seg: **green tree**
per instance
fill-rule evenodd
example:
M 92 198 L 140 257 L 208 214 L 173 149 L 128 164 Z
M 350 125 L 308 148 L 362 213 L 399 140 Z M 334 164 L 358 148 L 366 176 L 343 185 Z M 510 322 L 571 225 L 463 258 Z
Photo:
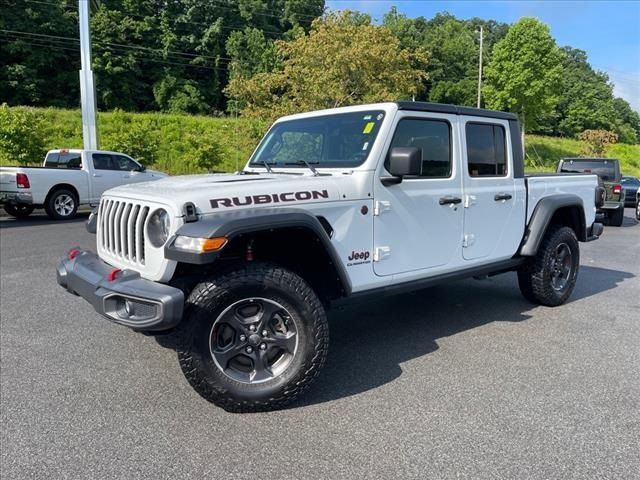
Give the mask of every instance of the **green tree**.
M 615 98 L 613 102 L 615 113 L 616 111 L 616 120 L 617 130 L 620 136 L 619 140 L 623 143 L 636 144 L 640 139 L 640 114 L 632 109 L 627 101 L 621 98 Z
M 230 79 L 237 78 L 249 78 L 258 73 L 262 73 L 269 72 L 279 66 L 279 57 L 273 40 L 266 38 L 263 31 L 253 27 L 246 27 L 244 30 L 232 32 L 226 43 L 226 49 L 227 53 L 231 59 L 229 66 Z
M 494 46 L 492 59 L 486 70 L 486 84 L 484 90 L 486 105 L 490 108 L 515 112 L 519 114 L 523 129 L 535 130 L 541 118 L 551 113 L 560 100 L 563 55 L 550 34 L 548 26 L 533 18 L 523 18 L 513 25 L 505 37 Z
M 348 11 L 314 21 L 310 33 L 301 35 L 290 41 L 277 41 L 276 46 L 283 60 L 281 68 L 269 73 L 259 73 L 248 79 L 238 78 L 232 80 L 226 90 L 230 97 L 245 106 L 243 113 L 268 118 L 297 111 L 343 106 L 352 104 L 409 98 L 418 91 L 421 82 L 426 76 L 425 72 L 411 66 L 414 58 L 426 63 L 426 54 L 421 51 L 412 53 L 399 47 L 399 41 L 388 29 L 363 22 L 361 17 L 355 17 Z
M 77 3 L 70 0 L 52 0 L 48 2 L 27 3 L 20 0 L 0 0 L 0 29 L 5 31 L 0 32 L 0 103 L 5 102 L 11 105 L 78 106 L 79 91 L 78 72 L 80 66 L 79 43 L 49 36 L 62 36 L 77 37 Z

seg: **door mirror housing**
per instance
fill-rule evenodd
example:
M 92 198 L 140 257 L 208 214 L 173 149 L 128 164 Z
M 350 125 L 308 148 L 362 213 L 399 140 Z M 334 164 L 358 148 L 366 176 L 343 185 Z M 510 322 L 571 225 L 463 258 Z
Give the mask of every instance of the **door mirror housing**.
M 401 183 L 404 176 L 420 176 L 422 169 L 422 150 L 416 147 L 395 147 L 391 149 L 389 156 L 389 167 L 390 177 L 382 177 L 382 184 L 389 185 Z

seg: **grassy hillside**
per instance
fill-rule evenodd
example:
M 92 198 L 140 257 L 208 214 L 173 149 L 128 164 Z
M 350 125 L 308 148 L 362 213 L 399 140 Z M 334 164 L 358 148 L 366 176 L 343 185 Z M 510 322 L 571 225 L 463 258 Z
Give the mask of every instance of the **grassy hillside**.
M 554 170 L 557 164 L 558 159 L 569 156 L 579 156 L 583 148 L 583 142 L 575 139 L 529 135 L 525 138 L 526 150 L 526 163 L 528 171 L 543 171 Z M 609 146 L 607 153 L 608 157 L 620 159 L 621 167 L 623 174 L 631 175 L 640 177 L 640 145 L 615 144 Z
M 219 162 L 214 166 L 215 170 L 232 171 L 243 166 L 268 125 L 255 120 L 152 113 L 139 113 L 110 112 L 99 114 L 99 126 L 102 149 L 113 149 L 122 144 L 123 133 L 139 132 L 131 141 L 139 143 L 138 147 L 152 146 L 153 152 L 151 164 L 155 168 L 174 174 L 192 173 L 205 170 L 192 164 L 188 159 L 190 153 L 200 141 L 212 141 L 219 146 Z M 82 131 L 80 111 L 49 108 L 32 109 L 44 122 L 45 149 L 60 148 L 82 148 Z M 554 171 L 559 158 L 567 156 L 579 156 L 582 149 L 582 142 L 573 139 L 528 135 L 526 139 L 526 158 L 528 171 Z M 615 144 L 609 147 L 608 156 L 620 159 L 624 174 L 640 176 L 640 145 Z M 36 163 L 42 159 L 33 159 Z

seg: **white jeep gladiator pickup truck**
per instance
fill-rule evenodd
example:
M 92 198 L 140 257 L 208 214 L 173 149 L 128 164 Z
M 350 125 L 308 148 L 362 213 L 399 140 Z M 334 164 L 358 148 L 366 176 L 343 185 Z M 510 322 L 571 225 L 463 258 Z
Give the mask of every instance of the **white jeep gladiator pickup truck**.
M 241 173 L 176 177 L 135 187 L 123 186 L 107 192 L 86 227 L 96 234 L 97 254 L 73 247 L 57 265 L 58 284 L 90 302 L 96 310 L 110 320 L 142 332 L 175 330 L 179 363 L 190 384 L 203 397 L 229 411 L 244 412 L 281 408 L 305 390 L 324 364 L 328 347 L 328 328 L 325 310 L 336 303 L 412 290 L 455 279 L 517 271 L 520 290 L 530 302 L 556 307 L 567 300 L 575 286 L 579 266 L 579 243 L 594 240 L 603 232 L 602 224 L 595 222 L 596 204 L 603 199 L 595 174 L 552 174 L 526 177 L 518 121 L 513 114 L 413 101 L 347 107 L 282 117 L 272 126 Z
M 117 152 L 68 149 L 49 150 L 41 167 L 0 167 L 0 201 L 9 215 L 19 218 L 27 217 L 36 208 L 44 208 L 49 217 L 59 220 L 69 219 L 74 217 L 81 204 L 97 205 L 103 192 L 108 189 L 125 184 L 157 180 L 166 176 L 162 173 L 149 170 L 127 155 Z

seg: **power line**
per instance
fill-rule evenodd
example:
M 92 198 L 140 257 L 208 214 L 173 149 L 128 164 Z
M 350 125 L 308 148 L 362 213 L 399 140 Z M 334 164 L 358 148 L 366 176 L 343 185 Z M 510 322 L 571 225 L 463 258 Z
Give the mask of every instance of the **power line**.
M 184 26 L 195 25 L 209 27 L 213 26 L 215 22 L 199 22 L 191 20 L 188 21 L 184 20 L 174 20 L 173 25 L 176 26 Z M 264 34 L 273 36 L 273 38 L 283 38 L 283 33 L 280 31 L 273 30 L 262 27 L 253 27 L 259 29 Z M 23 0 L 27 2 L 55 6 L 65 9 L 72 10 L 75 8 L 70 5 L 63 5 L 37 0 Z M 122 13 L 125 18 L 127 17 L 143 19 L 146 19 L 150 17 L 139 14 L 118 12 Z M 229 27 L 218 25 L 217 28 L 232 32 L 237 31 L 241 31 L 243 30 L 235 27 Z M 227 8 L 231 10 L 239 12 L 239 10 L 228 7 L 223 7 L 219 5 L 215 5 L 221 8 Z M 217 17 L 221 19 L 225 17 Z
M 133 49 L 166 55 L 181 56 L 195 58 L 203 58 L 215 61 L 222 60 L 232 61 L 231 58 L 219 56 L 218 57 L 178 51 L 155 49 L 147 47 L 133 45 L 129 45 L 112 42 L 108 42 L 94 39 L 92 43 L 99 45 L 105 45 L 127 49 Z M 67 41 L 71 43 L 79 44 L 79 39 L 72 37 L 53 35 L 11 30 L 4 29 L 0 29 L 0 32 L 3 32 L 18 35 L 23 35 L 27 36 Z
M 134 60 L 141 62 L 148 62 L 169 65 L 202 69 L 225 72 L 231 71 L 229 68 L 221 67 L 215 67 L 190 63 L 178 62 L 173 62 L 164 60 L 145 57 L 133 56 Z M 54 50 L 67 51 L 78 53 L 80 48 L 72 48 L 58 44 L 40 43 L 42 42 L 30 38 L 28 42 L 27 39 L 12 37 L 4 33 L 0 33 L 1 35 L 10 40 L 19 40 L 23 42 L 27 45 L 41 47 Z

